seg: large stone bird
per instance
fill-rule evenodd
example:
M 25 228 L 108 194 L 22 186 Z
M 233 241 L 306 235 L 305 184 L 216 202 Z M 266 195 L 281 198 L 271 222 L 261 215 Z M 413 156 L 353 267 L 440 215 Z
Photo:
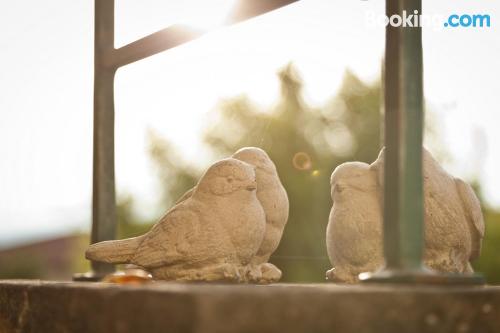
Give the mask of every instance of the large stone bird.
M 375 162 L 370 165 L 356 162 L 342 164 L 333 172 L 331 180 L 333 205 L 327 229 L 327 242 L 328 254 L 334 269 L 327 271 L 327 278 L 334 281 L 350 283 L 358 282 L 358 273 L 378 270 L 383 265 L 382 246 L 382 208 L 384 149 Z M 455 273 L 469 273 L 473 272 L 470 262 L 479 256 L 485 228 L 479 200 L 470 186 L 461 180 L 448 174 L 437 162 L 427 150 L 423 147 L 424 207 L 425 239 L 424 261 L 427 266 L 437 271 Z
M 266 228 L 263 241 L 255 256 L 252 258 L 251 263 L 242 274 L 248 282 L 267 283 L 276 282 L 280 280 L 282 273 L 277 267 L 267 261 L 279 245 L 286 224 L 288 219 L 289 209 L 289 203 L 287 193 L 280 180 L 275 165 L 264 150 L 254 147 L 245 147 L 234 153 L 231 157 L 242 161 L 254 166 L 256 171 L 257 191 L 257 197 L 263 208 L 266 216 Z M 181 202 L 191 196 L 193 189 L 182 196 L 178 202 Z
M 261 246 L 265 231 L 266 223 L 264 211 L 256 195 L 257 186 L 254 167 L 237 159 L 229 158 L 215 163 L 207 170 L 193 190 L 191 196 L 180 202 L 170 209 L 150 231 L 141 236 L 122 240 L 108 241 L 92 244 L 86 252 L 86 257 L 91 260 L 112 263 L 127 263 L 140 266 L 151 272 L 154 279 L 171 280 L 187 280 L 210 281 L 222 280 L 239 282 L 243 279 L 240 274 L 251 261 Z

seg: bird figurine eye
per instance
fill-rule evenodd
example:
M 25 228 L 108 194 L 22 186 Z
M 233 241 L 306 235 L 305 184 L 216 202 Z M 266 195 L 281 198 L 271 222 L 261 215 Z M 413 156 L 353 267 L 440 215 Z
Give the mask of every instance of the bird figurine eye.
M 344 184 L 338 183 L 336 185 L 335 183 L 334 190 L 334 191 L 338 192 L 342 192 L 346 187 Z

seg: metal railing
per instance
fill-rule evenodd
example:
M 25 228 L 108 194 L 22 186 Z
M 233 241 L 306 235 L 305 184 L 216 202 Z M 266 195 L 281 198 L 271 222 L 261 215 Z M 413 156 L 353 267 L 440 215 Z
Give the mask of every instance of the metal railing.
M 116 235 L 116 208 L 115 185 L 114 146 L 114 79 L 116 71 L 121 67 L 131 63 L 183 44 L 202 36 L 206 31 L 198 31 L 182 26 L 175 25 L 156 32 L 122 47 L 116 50 L 114 46 L 114 0 L 95 0 L 94 75 L 94 118 L 92 220 L 91 243 L 114 239 Z M 240 0 L 234 7 L 224 24 L 230 25 L 293 3 L 298 0 Z M 92 271 L 87 273 L 74 275 L 75 280 L 98 280 L 115 269 L 112 264 L 92 262 Z
M 477 283 L 483 281 L 479 275 L 462 275 L 438 274 L 424 267 L 422 258 L 424 245 L 422 157 L 423 117 L 423 80 L 422 35 L 421 27 L 404 28 L 387 25 L 384 72 L 384 139 L 385 145 L 384 182 L 384 253 L 386 265 L 378 272 L 368 272 L 360 275 L 361 281 L 372 282 L 450 283 Z M 114 0 L 95 0 L 94 131 L 92 225 L 91 243 L 115 238 L 116 226 L 114 159 L 114 76 L 118 68 L 182 44 L 201 36 L 204 32 L 194 31 L 178 25 L 164 29 L 117 49 L 114 48 Z M 297 1 L 293 0 L 240 0 L 226 23 L 231 24 L 265 13 Z M 386 15 L 400 14 L 404 11 L 422 13 L 421 0 L 386 0 Z M 109 264 L 92 262 L 92 272 L 75 276 L 76 280 L 96 280 L 115 269 Z

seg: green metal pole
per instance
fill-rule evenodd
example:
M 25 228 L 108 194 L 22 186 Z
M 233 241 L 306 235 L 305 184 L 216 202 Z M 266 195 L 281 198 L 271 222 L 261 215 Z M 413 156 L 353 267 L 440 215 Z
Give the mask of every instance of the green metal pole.
M 386 40 L 384 70 L 384 141 L 385 145 L 384 164 L 384 216 L 383 221 L 385 266 L 378 272 L 369 272 L 360 274 L 360 280 L 368 282 L 430 283 L 433 284 L 474 284 L 483 282 L 481 275 L 445 274 L 437 273 L 425 267 L 423 263 L 424 245 L 424 202 L 422 152 L 424 117 L 422 31 L 420 26 L 393 26 L 389 23 L 386 28 Z M 390 20 L 395 15 L 423 14 L 421 0 L 386 0 L 386 14 L 390 21 L 403 23 L 398 19 Z
M 93 174 L 91 243 L 99 242 L 116 238 L 116 214 L 115 191 L 114 142 L 114 79 L 116 68 L 106 63 L 106 57 L 114 51 L 114 0 L 95 0 L 95 30 L 94 53 L 94 125 L 93 148 Z M 114 265 L 98 262 L 91 262 L 92 271 L 87 273 L 75 275 L 74 280 L 97 280 L 114 271 Z
M 384 221 L 383 225 L 384 237 L 384 253 L 386 261 L 386 267 L 391 268 L 397 268 L 400 262 L 400 229 L 399 222 L 400 200 L 400 182 L 401 174 L 399 166 L 400 156 L 400 134 L 401 130 L 400 125 L 401 121 L 400 102 L 401 95 L 399 83 L 400 61 L 399 62 L 401 37 L 400 29 L 394 28 L 388 25 L 386 29 L 386 40 L 384 64 L 384 105 L 385 109 L 384 126 L 385 157 L 384 166 Z M 394 13 L 399 12 L 400 2 L 388 0 L 386 3 L 386 14 L 388 18 Z
M 399 268 L 418 271 L 422 269 L 422 265 L 424 242 L 424 218 L 423 195 L 422 156 L 423 132 L 423 111 L 424 106 L 423 88 L 422 31 L 421 27 L 401 28 L 400 51 L 400 91 L 402 95 L 400 100 L 402 117 L 401 122 L 399 152 L 400 177 L 401 181 L 400 186 L 401 199 L 399 216 L 400 222 L 400 242 L 399 246 L 401 252 Z M 409 13 L 416 11 L 421 14 L 422 10 L 421 0 L 402 0 L 402 9 Z
M 114 77 L 116 69 L 110 66 L 105 66 L 104 57 L 114 50 L 114 0 L 95 0 L 95 11 L 96 17 L 95 21 L 94 80 L 94 142 L 93 181 L 92 226 L 91 243 L 99 242 L 116 238 L 116 215 L 115 190 L 114 143 Z M 114 266 L 110 264 L 92 262 L 93 272 L 99 277 L 114 271 Z
M 423 195 L 422 162 L 423 104 L 422 36 L 420 27 L 394 27 L 389 24 L 386 29 L 385 80 L 385 117 L 384 210 L 384 253 L 386 260 L 386 269 L 390 271 L 420 272 L 422 268 L 423 240 Z M 416 12 L 421 13 L 421 0 L 387 0 L 386 5 L 386 14 L 389 19 L 394 15 L 403 16 L 404 11 L 410 14 Z

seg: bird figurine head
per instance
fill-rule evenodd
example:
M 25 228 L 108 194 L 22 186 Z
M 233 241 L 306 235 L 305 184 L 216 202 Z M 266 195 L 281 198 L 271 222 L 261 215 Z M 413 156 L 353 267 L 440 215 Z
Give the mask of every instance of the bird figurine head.
M 332 199 L 335 201 L 336 194 L 340 193 L 346 189 L 364 191 L 368 188 L 373 188 L 377 187 L 376 178 L 372 177 L 372 171 L 368 164 L 360 162 L 348 162 L 338 166 L 332 174 L 330 179 Z
M 269 157 L 267 153 L 263 150 L 259 148 L 255 147 L 246 147 L 240 149 L 231 156 L 234 158 L 252 165 L 256 168 L 258 172 L 263 171 L 263 172 L 275 174 L 277 172 L 274 164 Z
M 201 178 L 194 192 L 223 196 L 235 193 L 248 192 L 254 192 L 257 187 L 254 166 L 239 160 L 231 158 L 227 158 L 217 162 L 210 167 Z

